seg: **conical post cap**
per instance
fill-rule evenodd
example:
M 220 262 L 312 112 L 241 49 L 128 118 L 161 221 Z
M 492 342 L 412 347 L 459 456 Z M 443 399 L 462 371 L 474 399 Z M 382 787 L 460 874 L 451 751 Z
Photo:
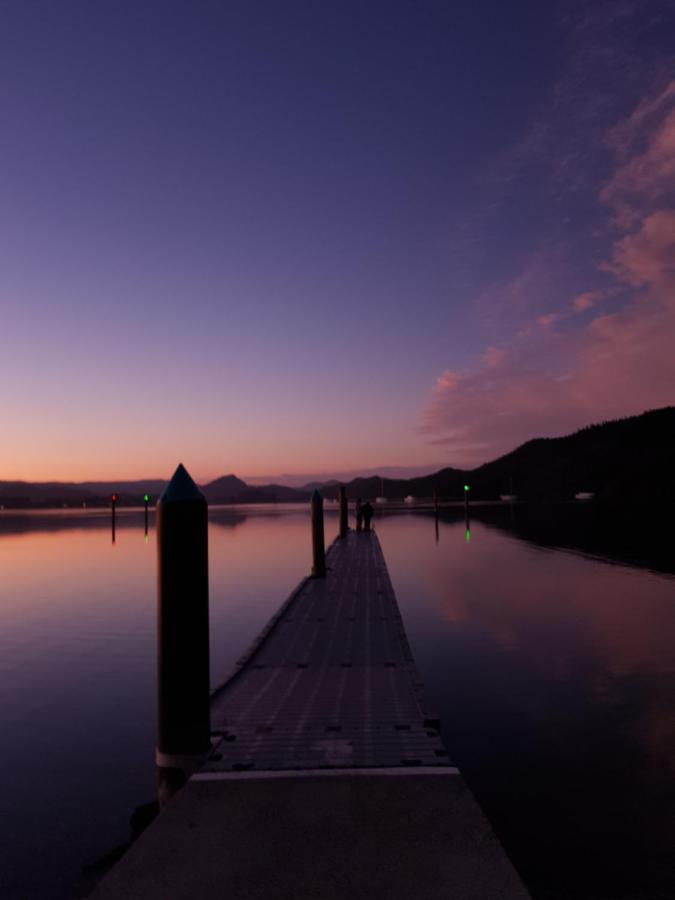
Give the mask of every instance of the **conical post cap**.
M 159 503 L 192 502 L 199 501 L 206 502 L 205 497 L 187 471 L 181 462 L 176 469 L 169 483 L 160 498 Z

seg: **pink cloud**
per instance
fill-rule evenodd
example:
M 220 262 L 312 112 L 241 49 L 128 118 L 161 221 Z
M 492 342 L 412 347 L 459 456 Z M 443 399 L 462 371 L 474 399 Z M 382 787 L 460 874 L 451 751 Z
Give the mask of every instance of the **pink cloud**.
M 542 299 L 550 297 L 555 293 L 559 273 L 564 265 L 564 249 L 560 246 L 548 245 L 533 252 L 529 260 L 520 273 L 506 283 L 493 285 L 476 298 L 475 307 L 478 317 L 490 327 L 501 327 L 505 321 L 512 322 L 516 317 L 520 320 L 531 320 L 535 309 Z
M 437 378 L 434 390 L 435 392 L 441 394 L 445 394 L 454 390 L 458 387 L 461 381 L 462 374 L 448 370 L 446 370 Z
M 432 443 L 445 446 L 449 464 L 474 466 L 507 451 L 531 437 L 559 435 L 603 419 L 617 417 L 675 403 L 675 197 L 670 196 L 675 184 L 675 81 L 657 97 L 641 104 L 621 129 L 611 135 L 619 158 L 616 169 L 601 195 L 617 223 L 623 223 L 624 233 L 615 240 L 609 261 L 602 267 L 615 278 L 615 287 L 606 292 L 584 292 L 573 299 L 568 310 L 538 316 L 538 329 L 520 329 L 497 353 L 490 347 L 475 369 L 444 374 L 438 381 L 424 413 L 422 430 Z M 577 314 L 593 308 L 604 296 L 624 294 L 630 289 L 621 309 L 595 317 L 580 328 Z M 557 330 L 550 326 L 564 318 L 575 326 Z
M 561 318 L 560 313 L 547 313 L 549 314 L 540 315 L 537 319 L 537 324 L 543 328 L 548 328 Z
M 560 311 L 543 314 L 537 317 L 536 322 L 541 328 L 550 328 L 555 324 L 566 320 L 573 316 L 586 311 L 594 307 L 597 303 L 605 294 L 600 291 L 589 291 L 580 294 L 573 299 L 570 307 Z M 605 266 L 606 270 L 614 271 L 613 266 Z
M 506 351 L 497 347 L 489 346 L 483 354 L 482 359 L 484 363 L 489 369 L 497 366 L 503 361 L 506 356 Z
M 426 410 L 424 429 L 432 438 L 432 442 L 446 446 L 450 464 L 475 465 L 506 452 L 531 437 L 560 435 L 599 420 L 638 413 L 647 408 L 672 404 L 675 400 L 675 354 L 672 347 L 675 330 L 675 308 L 657 296 L 641 297 L 622 312 L 596 317 L 582 332 L 569 332 L 553 342 L 545 341 L 513 346 L 497 367 L 482 367 L 459 377 L 452 391 L 438 390 Z
M 643 101 L 626 121 L 612 131 L 607 142 L 620 160 L 612 176 L 600 193 L 601 200 L 613 208 L 617 226 L 627 228 L 633 226 L 645 212 L 668 196 L 672 199 L 675 188 L 675 81 L 671 81 L 656 97 Z
M 638 231 L 628 235 L 617 242 L 614 247 L 613 268 L 617 275 L 632 286 L 637 287 L 652 284 L 659 290 L 675 284 L 675 210 L 660 210 L 644 218 Z
M 586 311 L 595 305 L 598 296 L 597 292 L 584 292 L 573 299 L 572 304 L 574 312 L 579 313 Z

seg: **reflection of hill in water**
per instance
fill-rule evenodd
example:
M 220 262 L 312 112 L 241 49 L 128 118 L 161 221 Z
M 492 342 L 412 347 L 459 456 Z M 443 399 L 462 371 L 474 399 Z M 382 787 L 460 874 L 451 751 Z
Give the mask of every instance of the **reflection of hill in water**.
M 48 510 L 34 511 L 26 510 L 6 511 L 0 514 L 0 536 L 10 534 L 24 534 L 34 532 L 58 532 L 70 530 L 111 530 L 111 511 L 104 509 L 95 510 Z M 244 507 L 214 507 L 209 509 L 209 522 L 225 529 L 238 527 L 250 518 L 263 518 L 267 519 L 293 515 L 307 516 L 307 509 L 303 506 L 296 506 L 289 508 L 279 507 L 252 507 L 248 509 Z M 117 509 L 116 520 L 116 530 L 144 528 L 144 509 Z M 154 526 L 155 512 L 151 507 L 149 514 L 149 524 Z
M 218 510 L 209 512 L 209 522 L 225 529 L 233 529 L 243 524 L 248 517 L 245 512 L 238 510 Z
M 555 504 L 472 505 L 470 512 L 471 519 L 513 534 L 520 539 L 551 548 L 564 548 L 622 563 L 675 574 L 675 549 L 672 536 L 672 512 L 663 507 L 588 503 L 561 503 Z M 464 512 L 460 509 L 442 509 L 440 516 L 441 521 L 452 522 L 464 521 Z
M 621 505 L 606 505 L 595 503 L 559 503 L 555 504 L 472 505 L 470 509 L 471 520 L 508 532 L 520 539 L 542 546 L 564 548 L 622 563 L 675 574 L 675 549 L 672 537 L 672 527 L 666 507 Z M 110 511 L 71 511 L 7 512 L 0 515 L 0 535 L 54 532 L 73 530 L 111 530 Z M 233 529 L 243 524 L 250 518 L 279 519 L 289 517 L 308 517 L 305 506 L 281 507 L 240 507 L 210 508 L 209 523 L 226 530 Z M 117 510 L 116 530 L 141 529 L 144 523 L 144 510 Z M 463 523 L 465 519 L 463 506 L 441 508 L 440 521 L 450 523 Z M 424 515 L 433 519 L 433 513 L 428 511 L 379 508 L 378 515 Z M 150 510 L 150 525 L 154 527 L 154 510 Z
M 0 537 L 7 534 L 22 534 L 34 532 L 55 532 L 71 530 L 93 530 L 102 529 L 111 530 L 111 512 L 104 510 L 97 510 L 90 512 L 49 512 L 43 511 L 36 513 L 28 511 L 6 512 L 0 515 Z M 137 528 L 143 526 L 143 511 L 125 514 L 118 511 L 116 519 L 116 530 L 132 527 Z

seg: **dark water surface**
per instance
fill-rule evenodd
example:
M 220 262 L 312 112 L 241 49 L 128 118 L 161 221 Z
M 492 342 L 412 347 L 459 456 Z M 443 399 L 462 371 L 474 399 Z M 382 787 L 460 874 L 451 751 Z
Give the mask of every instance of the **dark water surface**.
M 553 535 L 521 512 L 489 509 L 474 511 L 470 531 L 458 513 L 445 512 L 437 525 L 427 513 L 387 512 L 376 524 L 429 701 L 441 718 L 445 742 L 536 900 L 675 898 L 672 870 L 675 745 L 675 578 L 636 565 L 641 561 L 668 570 L 670 556 L 662 550 L 655 564 L 625 538 L 616 556 L 633 560 L 629 567 L 570 552 L 576 546 L 595 553 L 592 524 L 580 532 L 563 521 Z M 82 872 L 129 838 L 129 818 L 135 808 L 154 799 L 155 536 L 143 537 L 143 514 L 120 512 L 113 546 L 106 514 L 0 514 L 0 822 L 0 897 L 64 899 L 84 894 L 92 881 Z M 212 681 L 221 679 L 310 566 L 309 520 L 305 509 L 275 508 L 212 510 L 210 525 L 211 635 Z M 327 539 L 336 533 L 336 516 L 327 514 Z M 546 543 L 567 547 L 564 551 L 536 544 L 540 531 Z

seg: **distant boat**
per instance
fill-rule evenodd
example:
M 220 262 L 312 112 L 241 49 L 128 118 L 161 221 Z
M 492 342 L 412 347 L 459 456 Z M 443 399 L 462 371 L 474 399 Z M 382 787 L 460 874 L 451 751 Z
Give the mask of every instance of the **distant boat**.
M 376 504 L 383 504 L 388 502 L 388 501 L 384 494 L 384 480 L 385 479 L 381 478 L 381 495 L 375 498 Z
M 513 502 L 517 500 L 517 495 L 513 491 L 513 478 L 514 477 L 510 476 L 509 481 L 509 492 L 504 494 L 500 494 L 500 500 L 507 502 Z
M 575 494 L 575 499 L 579 501 L 588 501 L 593 499 L 596 493 L 592 492 L 586 492 L 582 491 Z

